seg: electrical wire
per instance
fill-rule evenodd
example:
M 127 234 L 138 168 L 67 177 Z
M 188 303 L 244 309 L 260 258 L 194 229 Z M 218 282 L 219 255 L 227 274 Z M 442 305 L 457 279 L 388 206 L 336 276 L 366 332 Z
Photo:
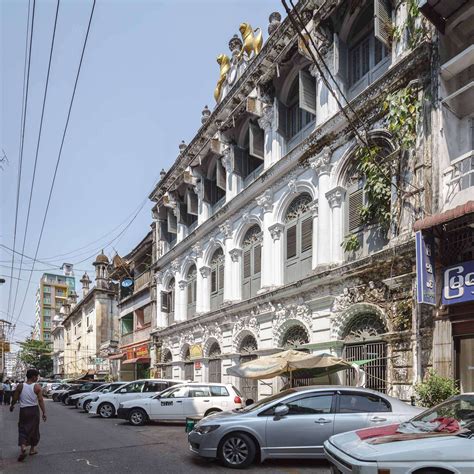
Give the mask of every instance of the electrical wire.
M 14 250 L 16 246 L 16 240 L 18 221 L 20 195 L 23 157 L 24 141 L 26 119 L 28 102 L 29 83 L 31 64 L 31 58 L 34 27 L 35 5 L 36 0 L 33 0 L 33 8 L 31 26 L 31 34 L 28 35 L 29 30 L 30 10 L 30 1 L 28 7 L 27 34 L 25 48 L 25 58 L 23 80 L 23 89 L 22 108 L 20 128 L 19 162 L 18 167 L 17 189 L 14 226 L 13 246 Z M 8 312 L 10 312 L 12 291 L 13 287 L 13 277 L 14 257 L 12 260 L 10 276 L 8 302 L 7 306 Z M 29 44 L 29 52 L 28 49 L 28 42 Z
M 64 128 L 60 147 L 52 180 L 42 224 L 41 229 L 36 248 L 35 255 L 33 262 L 33 267 L 30 273 L 24 296 L 17 318 L 18 320 L 22 312 L 28 292 L 34 267 L 40 246 L 50 205 L 56 179 L 57 173 L 62 156 L 62 152 L 69 123 L 72 109 L 82 66 L 84 56 L 89 36 L 93 15 L 95 10 L 96 0 L 93 0 L 92 7 L 85 37 L 83 44 L 81 55 L 72 94 L 70 101 L 68 112 Z
M 38 137 L 36 147 L 34 164 L 27 212 L 26 222 L 24 231 L 21 255 L 20 260 L 20 269 L 18 275 L 19 277 L 23 263 L 23 254 L 25 250 L 25 247 L 28 230 L 30 214 L 36 174 L 40 146 L 43 126 L 45 108 L 48 90 L 53 53 L 54 49 L 60 0 L 57 0 L 56 10 L 49 57 L 47 73 L 43 98 Z M 17 281 L 12 311 L 14 315 L 15 311 L 18 294 L 19 286 L 19 281 Z

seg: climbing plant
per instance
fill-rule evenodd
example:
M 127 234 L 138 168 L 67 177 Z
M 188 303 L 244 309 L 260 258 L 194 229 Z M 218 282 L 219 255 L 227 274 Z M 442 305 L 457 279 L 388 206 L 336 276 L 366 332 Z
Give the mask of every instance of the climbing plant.
M 392 38 L 396 41 L 400 41 L 405 33 L 407 36 L 407 43 L 410 48 L 414 48 L 417 46 L 429 36 L 429 31 L 426 20 L 421 16 L 418 4 L 420 0 L 406 0 L 407 10 L 407 16 L 404 22 L 398 26 L 394 27 L 392 31 Z

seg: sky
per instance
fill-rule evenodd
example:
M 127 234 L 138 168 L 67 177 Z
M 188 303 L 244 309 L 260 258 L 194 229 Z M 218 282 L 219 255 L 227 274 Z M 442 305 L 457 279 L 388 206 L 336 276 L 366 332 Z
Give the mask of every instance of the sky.
M 127 254 L 149 231 L 152 203 L 146 199 L 158 179 L 161 168 L 168 169 L 176 158 L 181 140 L 189 143 L 200 126 L 201 112 L 205 105 L 214 108 L 213 92 L 220 68 L 214 59 L 221 53 L 229 54 L 228 42 L 243 21 L 262 29 L 266 39 L 269 14 L 274 11 L 284 12 L 280 0 L 101 0 L 97 1 L 67 133 L 42 240 L 33 272 L 31 259 L 25 258 L 19 273 L 20 255 L 15 256 L 14 280 L 10 280 L 14 230 L 19 160 L 23 81 L 28 0 L 1 0 L 1 152 L 9 161 L 0 168 L 0 278 L 7 280 L 0 288 L 0 319 L 17 321 L 13 342 L 22 340 L 29 336 L 35 317 L 35 292 L 42 273 L 46 270 L 59 273 L 62 262 L 73 263 L 78 294 L 82 274 L 86 271 L 93 277 L 92 261 L 102 248 L 109 257 Z M 37 245 L 92 4 L 92 0 L 61 0 L 34 188 L 24 254 L 33 258 Z M 15 250 L 21 252 L 22 248 L 56 5 L 56 0 L 36 0 L 27 108 L 25 126 L 22 174 Z M 26 288 L 31 273 L 31 285 Z M 14 306 L 17 281 L 18 291 Z

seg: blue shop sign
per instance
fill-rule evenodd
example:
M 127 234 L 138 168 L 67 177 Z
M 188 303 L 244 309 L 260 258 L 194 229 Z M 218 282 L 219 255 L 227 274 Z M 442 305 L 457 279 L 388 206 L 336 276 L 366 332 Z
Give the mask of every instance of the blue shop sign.
M 467 302 L 474 301 L 474 260 L 470 260 L 444 269 L 443 280 L 443 286 L 442 301 L 444 305 L 448 305 Z
M 121 283 L 121 286 L 125 288 L 128 288 L 132 286 L 134 282 L 133 279 L 129 278 L 125 278 Z
M 434 239 L 431 234 L 423 235 L 421 231 L 417 231 L 416 234 L 416 250 L 417 296 L 417 301 L 419 304 L 423 303 L 425 304 L 436 305 L 435 271 L 434 252 Z

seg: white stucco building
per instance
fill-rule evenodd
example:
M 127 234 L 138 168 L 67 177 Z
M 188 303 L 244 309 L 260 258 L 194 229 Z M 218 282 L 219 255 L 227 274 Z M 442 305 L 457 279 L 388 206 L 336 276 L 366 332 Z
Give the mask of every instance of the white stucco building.
M 318 50 L 318 68 L 287 17 L 283 22 L 277 13 L 270 15 L 269 35 L 262 48 L 241 54 L 243 43 L 236 35 L 228 42 L 231 54 L 218 86 L 218 102 L 212 113 L 205 107 L 201 126 L 190 144 L 181 143 L 179 156 L 149 197 L 154 201 L 154 270 L 158 302 L 154 335 L 156 349 L 152 365 L 168 376 L 205 381 L 232 382 L 252 398 L 268 395 L 278 389 L 278 380 L 265 385 L 226 376 L 226 369 L 237 362 L 288 347 L 336 353 L 352 360 L 376 359 L 367 366 L 369 386 L 406 399 L 411 395 L 411 386 L 431 363 L 431 338 L 424 339 L 422 329 L 427 322 L 412 303 L 415 253 L 413 222 L 431 207 L 425 192 L 430 175 L 422 172 L 429 167 L 428 141 L 423 113 L 418 117 L 416 145 L 405 152 L 390 130 L 385 102 L 388 93 L 407 90 L 422 102 L 430 95 L 431 79 L 429 34 L 413 43 L 406 29 L 406 4 L 379 0 L 354 3 L 299 1 L 297 8 Z M 390 162 L 390 189 L 386 204 L 392 220 L 388 229 L 375 220 L 365 224 L 361 214 L 371 198 L 367 180 L 358 163 L 358 149 L 376 146 L 380 164 Z M 402 31 L 395 40 L 387 33 L 393 25 Z M 341 245 L 349 238 L 354 246 Z M 251 27 L 242 23 L 241 32 Z

